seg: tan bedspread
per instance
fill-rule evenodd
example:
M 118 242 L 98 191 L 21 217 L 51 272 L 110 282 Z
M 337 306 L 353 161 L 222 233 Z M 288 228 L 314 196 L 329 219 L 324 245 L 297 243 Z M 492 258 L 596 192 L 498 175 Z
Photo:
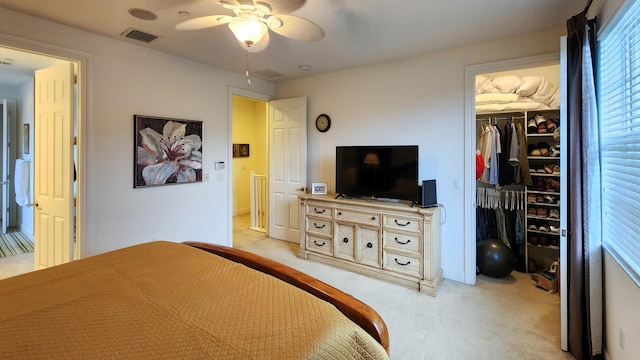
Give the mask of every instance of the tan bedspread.
M 132 359 L 388 359 L 386 352 L 370 335 L 349 320 L 332 305 L 277 279 L 215 255 L 181 244 L 166 242 L 152 242 L 92 257 L 67 264 L 0 281 L 0 359 L 72 359 Z

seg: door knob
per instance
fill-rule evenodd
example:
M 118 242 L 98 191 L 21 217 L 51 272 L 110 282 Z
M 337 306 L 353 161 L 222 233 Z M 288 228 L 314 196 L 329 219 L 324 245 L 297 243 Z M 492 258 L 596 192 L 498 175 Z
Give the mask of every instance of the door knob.
M 295 189 L 295 190 L 300 191 L 305 191 L 305 189 L 306 188 L 303 187 L 299 188 Z
M 36 201 L 35 200 L 34 205 L 36 208 L 39 208 L 39 203 L 40 202 Z

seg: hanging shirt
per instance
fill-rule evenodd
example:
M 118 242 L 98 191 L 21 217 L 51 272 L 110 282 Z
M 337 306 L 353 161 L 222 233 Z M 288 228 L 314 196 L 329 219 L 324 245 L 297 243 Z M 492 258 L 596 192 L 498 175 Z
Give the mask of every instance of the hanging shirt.
M 481 129 L 477 139 L 477 148 L 484 159 L 485 163 L 484 166 L 483 173 L 480 180 L 484 182 L 489 182 L 488 169 L 490 165 L 490 161 L 492 145 L 493 144 L 491 131 L 489 126 L 483 126 Z

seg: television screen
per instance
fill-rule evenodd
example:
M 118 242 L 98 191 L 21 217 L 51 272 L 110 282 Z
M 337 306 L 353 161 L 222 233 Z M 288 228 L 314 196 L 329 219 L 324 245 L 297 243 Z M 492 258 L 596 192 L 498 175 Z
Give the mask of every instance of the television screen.
M 418 183 L 418 145 L 409 146 L 336 146 L 336 192 L 342 195 L 349 196 L 418 201 L 420 197 Z

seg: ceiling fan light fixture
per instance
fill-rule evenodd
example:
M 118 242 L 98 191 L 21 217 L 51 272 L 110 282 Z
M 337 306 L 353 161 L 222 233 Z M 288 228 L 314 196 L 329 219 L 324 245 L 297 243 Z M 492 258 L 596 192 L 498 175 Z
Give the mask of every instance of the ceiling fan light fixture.
M 230 21 L 228 25 L 231 30 L 239 41 L 250 46 L 250 45 L 258 43 L 268 31 L 268 27 L 254 16 L 248 15 L 237 17 L 235 17 Z

